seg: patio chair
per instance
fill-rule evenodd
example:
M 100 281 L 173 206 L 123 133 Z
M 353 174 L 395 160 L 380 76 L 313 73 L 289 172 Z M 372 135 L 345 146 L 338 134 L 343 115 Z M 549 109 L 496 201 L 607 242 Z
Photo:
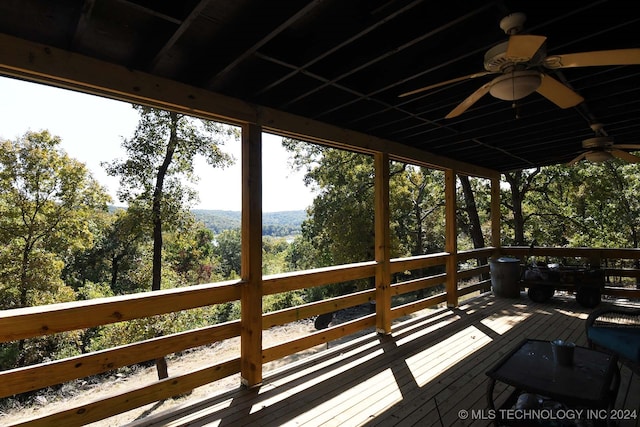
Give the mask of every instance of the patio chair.
M 591 312 L 586 321 L 586 332 L 589 347 L 595 349 L 616 354 L 620 362 L 625 364 L 636 373 L 640 375 L 640 308 L 614 306 L 600 308 Z

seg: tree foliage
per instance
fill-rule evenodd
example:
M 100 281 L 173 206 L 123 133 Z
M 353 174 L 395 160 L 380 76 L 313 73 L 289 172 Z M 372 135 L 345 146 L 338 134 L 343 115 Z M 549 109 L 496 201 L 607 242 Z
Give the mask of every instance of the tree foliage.
M 561 166 L 550 166 L 543 169 L 533 182 L 534 188 L 525 205 L 531 224 L 528 230 L 532 238 L 541 244 L 552 246 L 566 245 L 575 246 L 608 247 L 638 247 L 638 216 L 640 208 L 636 195 L 638 188 L 638 166 L 615 160 L 610 160 L 599 164 L 586 162 L 578 163 L 571 167 Z
M 502 191 L 503 244 L 527 245 L 532 242 L 541 246 L 638 247 L 640 205 L 637 196 L 640 185 L 638 178 L 640 166 L 613 159 L 602 163 L 581 162 L 571 166 L 557 165 L 531 170 L 518 171 L 505 174 L 505 178 L 509 186 Z
M 191 284 L 208 283 L 219 277 L 215 275 L 214 246 L 213 241 L 215 235 L 200 222 L 193 220 L 187 222 L 176 231 L 168 234 L 165 245 L 166 249 L 165 259 L 175 272 L 181 276 L 185 283 Z
M 444 176 L 443 172 L 404 163 L 392 162 L 390 172 L 390 212 L 392 244 L 391 252 L 393 257 L 413 256 L 442 251 L 444 247 Z
M 3 141 L 0 151 L 0 240 L 3 246 L 0 250 L 2 305 L 5 309 L 73 299 L 73 291 L 66 290 L 60 276 L 67 254 L 72 251 L 90 247 L 93 243 L 92 223 L 98 210 L 106 210 L 108 195 L 91 176 L 85 165 L 69 157 L 59 146 L 61 141 L 47 131 L 37 132 L 28 132 L 16 141 Z
M 61 140 L 46 131 L 25 133 L 22 137 L 14 141 L 6 140 L 1 142 L 0 153 L 0 298 L 2 309 L 7 309 L 71 301 L 75 300 L 74 290 L 63 282 L 61 274 L 70 253 L 90 247 L 93 243 L 93 221 L 100 211 L 105 211 L 109 197 L 93 178 L 83 164 L 70 157 L 59 147 Z M 4 344 L 0 346 L 0 368 L 4 369 L 36 363 L 53 354 L 64 353 L 78 337 L 78 331 Z
M 111 175 L 120 177 L 120 188 L 118 192 L 120 199 L 138 212 L 142 223 L 147 224 L 152 231 L 154 244 L 152 290 L 160 289 L 162 257 L 162 232 L 164 227 L 170 230 L 179 224 L 190 203 L 197 200 L 197 195 L 184 181 L 196 182 L 198 178 L 194 173 L 193 165 L 195 156 L 200 155 L 213 167 L 223 167 L 231 162 L 232 158 L 220 149 L 227 136 L 236 135 L 237 130 L 209 121 L 197 120 L 185 115 L 138 105 L 133 105 L 141 116 L 132 138 L 123 140 L 123 145 L 128 157 L 105 164 L 107 172 Z
M 239 278 L 241 271 L 241 234 L 240 229 L 233 229 L 231 230 L 226 230 L 216 236 L 215 240 L 216 242 L 213 249 L 214 254 L 219 258 L 219 269 L 222 277 L 233 279 L 234 278 Z
M 117 295 L 145 291 L 148 283 L 139 283 L 134 280 L 135 273 L 150 241 L 145 228 L 140 222 L 138 216 L 133 209 L 125 209 L 119 208 L 112 213 L 97 217 L 94 245 L 88 249 L 74 252 L 63 273 L 63 278 L 66 283 L 76 288 L 84 286 L 88 283 L 107 283 L 111 293 Z

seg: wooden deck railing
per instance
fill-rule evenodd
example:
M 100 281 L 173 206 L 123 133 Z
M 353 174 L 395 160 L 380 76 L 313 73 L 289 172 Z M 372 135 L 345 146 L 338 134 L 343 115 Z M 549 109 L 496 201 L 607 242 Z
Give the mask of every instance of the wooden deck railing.
M 8 342 L 93 327 L 240 300 L 242 281 L 231 281 L 190 287 L 68 303 L 0 311 L 0 341 Z M 450 257 L 455 257 L 455 265 L 468 267 L 454 271 L 457 282 L 455 301 L 461 296 L 490 289 L 489 265 L 466 261 L 503 254 L 526 258 L 531 256 L 573 258 L 615 266 L 606 268 L 607 276 L 640 277 L 640 269 L 635 268 L 634 262 L 640 259 L 640 251 L 633 249 L 546 248 L 503 247 L 499 249 L 489 247 L 451 254 L 445 252 L 407 258 L 390 260 L 390 276 L 402 278 L 404 272 L 414 272 L 410 279 L 391 282 L 391 298 L 404 296 L 422 290 L 426 297 L 409 299 L 400 304 L 384 304 L 390 308 L 388 315 L 393 319 L 451 300 L 446 290 Z M 0 398 L 27 392 L 106 372 L 241 335 L 240 320 L 186 331 L 74 357 L 0 372 Z M 195 388 L 239 372 L 241 364 L 240 354 L 236 358 L 217 362 L 188 373 L 153 382 L 141 388 L 132 389 L 80 406 L 28 421 L 33 425 L 81 425 L 100 420 L 151 403 L 188 392 Z M 365 262 L 326 268 L 267 276 L 262 279 L 263 295 L 267 295 L 373 277 L 376 273 L 376 262 Z M 342 296 L 263 314 L 262 325 L 263 329 L 375 301 L 376 289 L 364 289 Z M 262 349 L 262 362 L 266 363 L 323 343 L 375 326 L 378 312 L 283 343 Z M 640 290 L 607 285 L 605 293 L 640 298 Z M 619 260 L 626 260 L 628 265 L 620 266 Z M 416 272 L 430 272 L 417 277 Z

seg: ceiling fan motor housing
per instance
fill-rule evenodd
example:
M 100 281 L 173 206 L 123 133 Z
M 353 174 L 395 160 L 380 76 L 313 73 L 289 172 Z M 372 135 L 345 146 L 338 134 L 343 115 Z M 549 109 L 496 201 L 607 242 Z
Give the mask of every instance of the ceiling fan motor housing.
M 537 51 L 533 57 L 529 58 L 508 57 L 507 52 L 509 41 L 505 41 L 498 44 L 489 49 L 485 54 L 484 59 L 484 69 L 490 72 L 503 72 L 515 70 L 523 70 L 528 68 L 528 64 L 539 64 L 546 56 L 546 50 L 544 45 Z

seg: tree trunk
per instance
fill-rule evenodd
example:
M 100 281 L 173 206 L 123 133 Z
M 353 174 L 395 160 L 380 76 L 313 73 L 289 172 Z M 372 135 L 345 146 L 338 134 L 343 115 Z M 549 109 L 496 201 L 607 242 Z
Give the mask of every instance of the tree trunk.
M 170 116 L 171 120 L 170 137 L 167 147 L 164 160 L 158 171 L 154 192 L 152 206 L 153 230 L 153 248 L 152 271 L 152 291 L 156 291 L 161 289 L 162 268 L 162 248 L 163 244 L 162 235 L 162 208 L 163 186 L 165 177 L 170 164 L 178 142 L 177 133 L 178 115 L 171 111 Z M 159 379 L 163 379 L 168 377 L 167 361 L 163 358 L 156 359 L 156 365 Z
M 524 228 L 524 217 L 522 209 L 522 204 L 524 197 L 524 192 L 521 191 L 522 177 L 522 171 L 512 173 L 506 173 L 505 176 L 507 181 L 510 185 L 511 199 L 511 205 L 510 207 L 512 211 L 514 223 L 514 245 L 525 245 Z
M 153 231 L 153 256 L 152 279 L 152 290 L 160 290 L 161 286 L 162 260 L 162 246 L 163 242 L 162 237 L 162 208 L 163 189 L 164 181 L 178 142 L 177 133 L 178 115 L 174 112 L 170 113 L 171 121 L 170 137 L 163 162 L 159 168 L 157 173 L 152 205 Z
M 465 203 L 465 209 L 469 218 L 470 228 L 469 232 L 473 242 L 474 248 L 483 248 L 485 244 L 474 195 L 468 176 L 459 176 L 460 181 L 462 186 Z M 487 265 L 487 257 L 477 258 L 478 265 Z M 484 280 L 489 280 L 489 275 L 484 273 L 481 278 Z
M 459 178 L 462 186 L 465 203 L 465 209 L 468 215 L 470 223 L 470 229 L 469 231 L 475 248 L 483 248 L 485 244 L 474 195 L 468 176 L 460 176 Z
M 29 283 L 28 274 L 30 267 L 30 256 L 33 249 L 35 245 L 35 240 L 30 235 L 25 238 L 25 243 L 24 247 L 22 251 L 22 263 L 20 267 L 20 307 L 26 307 L 29 305 L 27 300 Z
M 29 262 L 30 260 L 30 254 L 32 247 L 31 243 L 26 243 L 22 255 L 22 262 L 20 276 L 20 307 L 28 307 L 27 295 Z M 18 355 L 16 360 L 15 367 L 23 367 L 25 358 L 24 350 L 26 342 L 26 340 L 22 339 L 18 341 L 17 352 Z
M 416 227 L 416 240 L 413 255 L 422 255 L 424 252 L 424 244 L 423 246 L 424 236 L 422 224 L 422 211 L 420 207 L 419 203 L 416 203 L 414 207 L 414 211 Z
M 119 268 L 119 264 L 121 257 L 121 255 L 117 255 L 112 258 L 111 269 L 111 276 L 110 285 L 112 290 L 115 291 L 118 278 Z

